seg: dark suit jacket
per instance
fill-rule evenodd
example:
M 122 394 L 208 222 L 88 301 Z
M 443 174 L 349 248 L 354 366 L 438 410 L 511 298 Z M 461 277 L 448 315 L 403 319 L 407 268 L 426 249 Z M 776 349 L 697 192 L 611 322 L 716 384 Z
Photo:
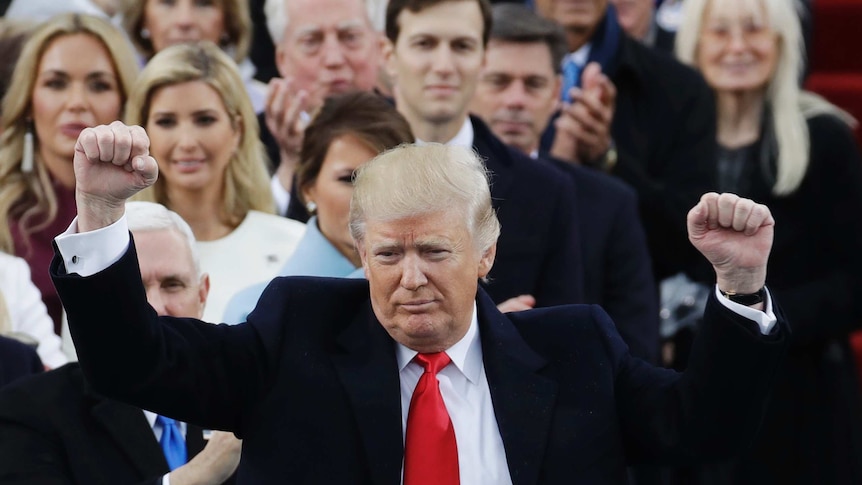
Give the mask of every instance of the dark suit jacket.
M 577 220 L 584 272 L 584 303 L 599 304 L 608 313 L 633 355 L 653 363 L 658 363 L 659 340 L 659 323 L 658 296 L 643 227 L 640 221 L 636 194 L 630 187 L 615 178 L 595 170 L 555 160 L 550 161 L 571 176 L 574 183 Z
M 494 135 L 484 122 L 476 117 L 470 117 L 474 130 L 474 148 L 484 159 L 490 176 L 492 203 L 502 226 L 494 265 L 489 275 L 490 283 L 484 287 L 496 303 L 523 294 L 536 296 L 537 306 L 548 306 L 583 302 L 583 271 L 573 186 L 569 177 L 544 160 L 535 160 L 505 144 Z
M 271 283 L 245 325 L 217 326 L 188 319 L 159 318 L 145 300 L 133 244 L 117 263 L 92 277 L 67 276 L 60 257 L 54 260 L 51 271 L 69 317 L 70 327 L 85 375 L 96 389 L 163 414 L 216 429 L 235 430 L 245 441 L 238 475 L 239 483 L 303 483 L 400 484 L 403 455 L 399 377 L 393 341 L 373 315 L 366 280 L 280 277 Z M 486 376 L 512 479 L 516 485 L 548 483 L 625 483 L 625 461 L 685 462 L 695 456 L 725 456 L 739 451 L 753 437 L 773 372 L 785 346 L 786 327 L 764 338 L 748 322 L 711 300 L 693 364 L 683 376 L 631 357 L 607 315 L 598 306 L 569 306 L 502 315 L 482 290 L 477 297 L 479 330 Z
M 7 337 L 0 336 L 0 388 L 20 378 L 42 372 L 44 367 L 38 355 L 34 349 L 23 343 Z
M 0 392 L 0 484 L 88 484 L 125 485 L 136 483 L 160 484 L 162 475 L 170 472 L 163 453 L 141 409 L 99 395 L 86 388 L 83 374 L 76 362 L 35 377 L 20 381 Z M 205 447 L 201 428 L 188 424 L 187 433 L 187 449 L 190 459 Z
M 664 53 L 656 51 L 621 33 L 618 50 L 609 65 L 602 66 L 617 88 L 615 112 L 611 130 L 619 159 L 612 172 L 635 189 L 638 194 L 642 221 L 646 232 L 656 278 L 660 279 L 684 271 L 700 280 L 712 279 L 711 272 L 688 241 L 685 223 L 688 210 L 696 204 L 702 194 L 714 189 L 716 120 L 714 97 L 700 75 Z M 549 149 L 555 133 L 551 122 L 541 144 L 544 150 Z

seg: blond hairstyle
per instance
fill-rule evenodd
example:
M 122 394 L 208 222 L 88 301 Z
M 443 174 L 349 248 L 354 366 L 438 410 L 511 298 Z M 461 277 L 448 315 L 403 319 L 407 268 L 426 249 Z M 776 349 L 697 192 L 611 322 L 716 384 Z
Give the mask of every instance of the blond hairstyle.
M 849 124 L 855 123 L 851 116 L 815 94 L 801 91 L 799 81 L 803 69 L 804 47 L 800 26 L 798 4 L 793 0 L 749 0 L 764 6 L 771 30 L 778 36 L 778 59 L 776 69 L 766 88 L 765 103 L 771 111 L 768 116 L 778 149 L 776 181 L 772 188 L 773 194 L 780 196 L 793 193 L 800 185 L 806 173 L 809 161 L 810 139 L 806 119 L 822 114 L 835 115 Z M 684 63 L 698 68 L 697 49 L 703 27 L 705 13 L 711 1 L 720 0 L 685 0 L 682 20 L 676 36 L 676 55 Z
M 465 219 L 478 249 L 483 253 L 497 241 L 500 231 L 500 225 L 492 206 L 488 175 L 484 165 L 478 155 L 470 148 L 431 143 L 426 145 L 416 145 L 404 144 L 383 153 L 357 169 L 350 207 L 350 227 L 353 238 L 358 243 L 364 239 L 366 220 L 371 219 L 386 221 L 419 215 L 454 210 L 465 215 Z
M 24 173 L 21 169 L 24 146 L 24 136 L 28 126 L 28 118 L 32 108 L 32 95 L 42 55 L 50 43 L 59 37 L 78 34 L 87 34 L 99 40 L 108 52 L 117 76 L 121 100 L 125 100 L 138 71 L 132 48 L 121 33 L 107 21 L 97 17 L 77 14 L 64 14 L 43 24 L 33 32 L 23 48 L 15 69 L 9 89 L 3 99 L 0 120 L 3 130 L 0 140 L 0 216 L 7 220 L 18 219 L 21 231 L 26 235 L 45 227 L 53 221 L 58 211 L 56 196 L 52 187 L 48 171 L 37 159 L 32 172 Z M 0 250 L 13 253 L 14 245 L 8 223 L 0 225 Z
M 231 227 L 237 226 L 251 210 L 274 213 L 274 200 L 270 191 L 265 150 L 259 139 L 259 129 L 256 116 L 234 61 L 215 45 L 209 42 L 170 46 L 154 56 L 142 71 L 129 97 L 125 110 L 127 124 L 147 127 L 152 97 L 162 87 L 196 81 L 204 82 L 218 93 L 235 129 L 240 131 L 240 144 L 227 166 L 222 189 L 220 218 Z M 152 186 L 136 195 L 134 199 L 160 203 L 171 209 L 163 176 Z
M 224 19 L 224 37 L 220 42 L 220 47 L 224 49 L 229 48 L 235 61 L 240 62 L 247 57 L 252 42 L 252 24 L 247 0 L 217 0 L 222 11 Z M 148 59 L 153 57 L 156 53 L 150 39 L 142 36 L 145 10 L 148 0 L 128 0 L 123 13 L 123 26 L 132 41 L 141 54 Z

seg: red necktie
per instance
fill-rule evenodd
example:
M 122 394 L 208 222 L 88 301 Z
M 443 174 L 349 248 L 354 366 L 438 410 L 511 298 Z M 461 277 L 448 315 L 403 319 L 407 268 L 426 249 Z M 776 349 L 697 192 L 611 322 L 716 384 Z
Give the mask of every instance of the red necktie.
M 408 415 L 405 444 L 404 475 L 404 485 L 459 485 L 459 471 L 456 438 L 453 426 L 441 395 L 436 374 L 452 361 L 444 352 L 426 354 L 417 354 L 414 360 L 425 369 L 417 384 L 412 396 Z

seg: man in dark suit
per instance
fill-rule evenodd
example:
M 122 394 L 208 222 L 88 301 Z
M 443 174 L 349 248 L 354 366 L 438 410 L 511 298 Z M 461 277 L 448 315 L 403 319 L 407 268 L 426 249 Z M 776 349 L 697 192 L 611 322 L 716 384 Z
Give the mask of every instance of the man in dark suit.
M 44 367 L 34 348 L 11 338 L 0 336 L 0 388 L 20 378 L 42 372 Z
M 607 101 L 608 95 L 593 90 L 592 71 L 599 67 L 602 75 L 610 80 L 615 87 L 613 120 L 611 125 L 612 145 L 599 156 L 580 162 L 607 170 L 633 187 L 638 194 L 642 221 L 645 229 L 656 278 L 660 280 L 683 271 L 696 280 L 708 280 L 711 276 L 708 268 L 688 243 L 684 221 L 686 213 L 700 195 L 714 187 L 715 157 L 715 100 L 701 76 L 668 55 L 649 48 L 625 34 L 606 0 L 587 0 L 572 8 L 563 0 L 535 0 L 537 13 L 561 25 L 565 30 L 569 52 L 565 62 L 575 64 L 569 71 L 580 74 L 572 83 L 581 85 L 572 103 L 562 109 L 561 120 L 551 124 L 543 139 L 542 148 L 560 159 L 576 159 L 578 154 L 553 149 L 558 145 L 581 145 L 584 132 L 580 118 L 584 112 L 599 109 L 596 100 Z
M 619 23 L 628 35 L 648 46 L 669 54 L 673 55 L 676 30 L 676 25 L 666 27 L 665 22 L 659 21 L 656 0 L 609 0 L 615 9 Z M 680 6 L 676 6 L 677 14 L 679 14 Z M 673 15 L 668 12 L 668 16 Z
M 349 222 L 368 281 L 313 278 L 274 279 L 243 326 L 215 326 L 191 319 L 160 317 L 146 302 L 122 207 L 125 199 L 155 181 L 158 169 L 143 129 L 117 123 L 83 130 L 75 150 L 78 217 L 56 241 L 58 252 L 50 270 L 69 317 L 69 324 L 87 380 L 96 390 L 179 419 L 238 433 L 245 441 L 238 477 L 239 483 L 375 483 L 415 485 L 421 483 L 624 483 L 626 461 L 681 462 L 736 454 L 753 438 L 777 363 L 786 348 L 787 330 L 763 285 L 774 222 L 767 208 L 731 194 L 706 194 L 688 215 L 691 242 L 713 263 L 718 281 L 707 308 L 694 359 L 685 374 L 659 369 L 630 356 L 608 316 L 597 306 L 571 306 L 501 314 L 478 283 L 493 267 L 499 229 L 484 168 L 475 153 L 463 147 L 439 145 L 398 147 L 372 160 L 357 172 Z
M 643 229 L 639 219 L 636 194 L 621 181 L 599 171 L 558 161 L 553 161 L 563 171 L 570 175 L 574 184 L 578 230 L 584 268 L 585 303 L 600 304 L 613 320 L 632 354 L 651 362 L 658 362 L 659 336 L 658 298 Z M 560 27 L 520 5 L 502 4 L 493 7 L 493 24 L 484 67 L 470 109 L 483 119 L 500 139 L 527 154 L 537 155 L 539 139 L 558 103 L 561 82 L 560 69 L 562 58 L 566 52 L 565 40 Z
M 171 470 L 155 433 L 165 433 L 155 414 L 106 397 L 88 388 L 79 364 L 71 363 L 47 373 L 17 382 L 0 392 L 0 484 L 64 483 L 85 485 L 102 484 L 163 483 L 164 475 L 172 485 L 189 484 L 222 484 L 234 472 L 239 460 L 241 444 L 231 433 L 212 432 L 207 443 L 201 428 L 192 424 L 185 425 L 185 449 L 190 462 Z M 193 235 L 183 220 L 160 205 L 143 202 L 131 202 L 127 211 L 129 223 L 138 244 L 138 263 L 144 278 L 148 303 L 161 315 L 196 318 L 201 316 L 209 288 L 208 276 L 200 273 L 193 248 Z
M 388 71 L 397 86 L 395 98 L 398 111 L 408 120 L 417 140 L 472 147 L 482 156 L 491 175 L 492 199 L 502 225 L 506 228 L 499 239 L 496 262 L 485 288 L 496 303 L 504 302 L 527 306 L 547 306 L 583 302 L 583 267 L 581 262 L 572 185 L 570 179 L 545 162 L 537 162 L 501 142 L 480 119 L 469 116 L 469 103 L 473 96 L 484 59 L 491 26 L 491 10 L 487 0 L 440 0 L 434 1 L 392 0 L 387 5 L 385 60 Z

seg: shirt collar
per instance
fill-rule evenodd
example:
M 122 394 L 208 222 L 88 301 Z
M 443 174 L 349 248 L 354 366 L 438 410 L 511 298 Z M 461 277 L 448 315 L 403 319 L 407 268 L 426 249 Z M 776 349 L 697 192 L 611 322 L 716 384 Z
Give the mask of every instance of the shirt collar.
M 445 351 L 457 369 L 473 384 L 478 383 L 482 365 L 482 350 L 479 335 L 476 304 L 474 301 L 470 326 L 463 338 Z M 403 371 L 411 362 L 418 352 L 396 342 L 396 351 L 399 368 L 399 372 Z
M 466 116 L 462 126 L 458 132 L 452 139 L 445 143 L 446 145 L 459 146 L 470 148 L 472 148 L 474 143 L 474 129 L 469 116 Z M 417 138 L 416 143 L 418 145 L 424 145 L 428 143 Z
M 590 53 L 591 47 L 591 43 L 586 43 L 577 50 L 571 53 L 567 54 L 563 61 L 563 65 L 571 59 L 577 65 L 582 68 L 586 65 Z

